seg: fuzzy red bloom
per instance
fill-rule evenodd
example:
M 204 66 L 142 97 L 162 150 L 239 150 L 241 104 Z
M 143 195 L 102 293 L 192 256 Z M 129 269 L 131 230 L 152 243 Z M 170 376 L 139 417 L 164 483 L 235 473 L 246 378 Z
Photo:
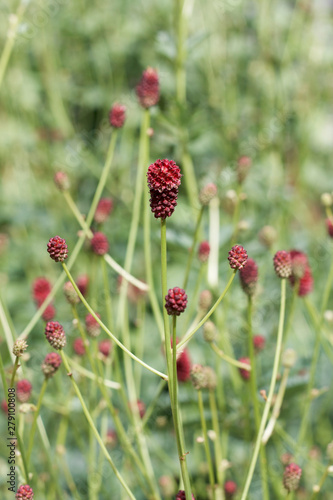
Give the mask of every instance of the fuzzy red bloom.
M 240 245 L 234 245 L 228 254 L 228 258 L 230 266 L 233 269 L 238 269 L 238 270 L 242 269 L 245 265 L 248 259 L 248 256 L 246 250 Z
M 292 261 L 290 252 L 289 252 L 283 250 L 276 252 L 276 253 L 273 259 L 274 268 L 276 273 L 279 278 L 287 278 L 291 276 L 292 272 Z
M 111 198 L 101 198 L 99 202 L 94 215 L 94 219 L 96 223 L 101 223 L 105 222 L 112 211 L 113 207 L 113 202 Z
M 290 464 L 286 466 L 284 471 L 283 478 L 283 484 L 285 488 L 288 492 L 297 490 L 298 488 L 302 472 L 302 470 L 298 465 L 294 463 L 290 463 Z
M 305 271 L 308 266 L 308 260 L 307 256 L 303 252 L 296 250 L 290 250 L 291 261 L 292 269 L 292 274 L 295 279 L 304 277 Z
M 250 169 L 252 162 L 251 158 L 247 156 L 243 156 L 239 158 L 237 165 L 237 174 L 238 182 L 241 184 L 245 179 Z
M 326 220 L 326 224 L 327 232 L 330 238 L 333 238 L 333 223 L 331 219 L 327 218 Z
M 85 296 L 87 293 L 89 282 L 89 277 L 86 275 L 83 275 L 79 276 L 76 282 L 78 288 L 83 296 Z
M 184 490 L 179 490 L 175 498 L 175 500 L 186 500 L 186 495 Z M 193 494 L 192 495 L 192 500 L 195 500 L 195 498 Z
M 249 380 L 250 376 L 250 371 L 243 368 L 239 368 L 239 370 L 240 374 L 244 381 L 245 380 Z M 250 365 L 250 359 L 247 357 L 243 357 L 238 360 L 238 361 L 243 363 L 246 364 Z
M 174 210 L 177 205 L 178 189 L 174 188 L 175 189 L 168 190 L 161 193 L 156 190 L 150 190 L 150 206 L 155 218 L 165 219 L 173 214 Z
M 159 100 L 159 81 L 157 72 L 153 68 L 149 67 L 143 73 L 142 77 L 139 83 L 136 88 L 136 92 L 140 103 L 143 108 L 148 108 L 157 104 Z
M 59 171 L 55 173 L 54 178 L 54 182 L 57 188 L 61 191 L 66 191 L 70 189 L 70 181 L 67 174 L 65 172 Z
M 200 191 L 199 196 L 199 202 L 204 206 L 208 205 L 213 198 L 217 195 L 217 188 L 216 184 L 212 183 L 209 183 L 203 187 Z
M 39 307 L 44 301 L 51 291 L 52 287 L 50 281 L 43 277 L 39 277 L 34 280 L 32 287 L 33 297 L 33 298 Z
M 112 349 L 112 344 L 110 340 L 106 339 L 99 342 L 98 349 L 101 354 L 106 357 L 108 357 Z
M 94 338 L 98 336 L 100 333 L 101 328 L 99 324 L 96 320 L 92 315 L 93 314 L 88 314 L 85 319 L 86 328 L 89 335 L 90 336 Z M 97 312 L 96 315 L 99 319 L 100 317 L 100 316 Z
M 18 500 L 31 500 L 34 498 L 34 494 L 32 488 L 28 485 L 21 485 L 18 489 L 16 493 L 15 499 Z
M 96 232 L 91 240 L 91 247 L 94 253 L 101 256 L 107 253 L 109 249 L 109 245 L 108 240 L 104 233 L 100 232 Z
M 229 480 L 224 483 L 224 490 L 226 497 L 229 500 L 229 499 L 231 500 L 235 494 L 237 490 L 237 485 L 234 481 L 230 480 Z
M 66 336 L 63 328 L 62 325 L 57 322 L 49 322 L 46 324 L 45 331 L 45 335 L 48 341 L 53 348 L 57 350 L 61 350 L 66 344 Z
M 240 280 L 242 288 L 247 295 L 252 296 L 255 292 L 258 279 L 258 267 L 255 261 L 251 258 L 249 258 L 246 263 L 242 269 L 241 268 L 239 273 L 240 277 Z
M 109 117 L 110 125 L 115 128 L 121 128 L 123 125 L 125 121 L 126 115 L 126 107 L 122 105 L 118 104 L 114 104 L 109 113 Z
M 185 382 L 189 380 L 191 375 L 191 360 L 189 355 L 189 351 L 185 348 L 182 353 L 178 357 L 176 366 L 177 370 L 177 378 L 179 382 Z
M 264 336 L 260 335 L 255 335 L 253 338 L 253 342 L 254 348 L 257 353 L 263 350 L 265 346 L 266 340 Z
M 205 262 L 208 260 L 210 252 L 210 246 L 208 241 L 204 241 L 200 243 L 198 250 L 198 258 L 201 262 Z
M 42 315 L 43 320 L 46 322 L 50 321 L 54 318 L 56 314 L 56 310 L 53 304 L 52 303 L 47 306 Z
M 65 239 L 63 239 L 59 236 L 51 237 L 47 245 L 47 250 L 51 258 L 56 262 L 63 262 L 68 256 L 68 250 L 67 245 Z
M 298 296 L 302 297 L 312 292 L 314 280 L 313 279 L 311 268 L 310 268 L 306 254 L 297 250 L 291 250 L 290 252 L 292 263 L 292 273 L 289 279 L 292 286 L 298 283 Z
M 47 354 L 42 364 L 42 370 L 46 378 L 49 378 L 53 376 L 59 368 L 62 362 L 61 356 L 58 353 L 52 352 L 48 354 Z
M 26 379 L 22 379 L 17 382 L 17 398 L 19 402 L 24 403 L 28 401 L 31 395 L 32 388 L 32 384 Z
M 182 175 L 179 168 L 174 161 L 166 159 L 162 160 L 158 159 L 155 163 L 151 164 L 148 169 L 147 176 L 148 186 L 150 190 L 158 191 L 161 193 L 166 190 L 171 190 L 180 186 L 181 180 Z
M 77 355 L 82 356 L 86 353 L 86 350 L 83 339 L 80 337 L 78 338 L 76 338 L 73 343 L 73 347 L 74 351 Z
M 303 277 L 300 279 L 299 283 L 298 296 L 302 297 L 312 292 L 314 282 L 311 269 L 309 266 L 307 266 L 304 273 Z M 293 277 L 291 277 L 290 281 L 293 285 Z
M 186 309 L 187 303 L 187 296 L 184 290 L 178 287 L 174 287 L 173 289 L 168 289 L 168 293 L 165 297 L 165 307 L 167 311 L 168 315 L 174 315 L 179 316 Z

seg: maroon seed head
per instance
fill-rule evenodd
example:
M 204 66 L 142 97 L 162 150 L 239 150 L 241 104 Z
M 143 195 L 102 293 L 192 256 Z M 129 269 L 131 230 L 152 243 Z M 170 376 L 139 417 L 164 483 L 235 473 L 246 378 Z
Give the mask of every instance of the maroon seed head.
M 248 256 L 246 250 L 240 245 L 236 245 L 232 247 L 232 248 L 229 252 L 228 257 L 229 263 L 231 268 L 240 270 L 244 267 L 248 259 Z
M 174 287 L 173 289 L 169 289 L 168 293 L 165 297 L 165 307 L 167 311 L 168 315 L 175 315 L 179 316 L 186 309 L 187 303 L 187 296 L 184 290 L 178 287 Z
M 51 237 L 47 245 L 47 250 L 50 255 L 51 258 L 56 262 L 63 262 L 68 256 L 68 250 L 67 245 L 65 239 L 63 239 L 59 236 Z
M 91 247 L 94 253 L 101 256 L 107 253 L 109 249 L 109 245 L 108 240 L 104 233 L 100 232 L 96 232 L 91 240 Z
M 62 362 L 61 356 L 58 353 L 52 352 L 48 354 L 47 354 L 42 364 L 42 370 L 46 378 L 51 378 L 56 372 L 59 368 Z
M 48 322 L 46 325 L 45 330 L 45 334 L 48 341 L 53 348 L 57 350 L 61 350 L 66 344 L 66 336 L 63 328 L 62 325 L 57 322 Z
M 122 105 L 118 104 L 114 104 L 109 113 L 109 117 L 110 125 L 115 128 L 119 128 L 123 127 L 125 121 L 126 115 L 126 107 Z
M 159 81 L 157 72 L 153 68 L 149 67 L 143 73 L 142 77 L 139 83 L 136 88 L 136 92 L 140 103 L 143 108 L 148 108 L 157 104 L 159 100 Z

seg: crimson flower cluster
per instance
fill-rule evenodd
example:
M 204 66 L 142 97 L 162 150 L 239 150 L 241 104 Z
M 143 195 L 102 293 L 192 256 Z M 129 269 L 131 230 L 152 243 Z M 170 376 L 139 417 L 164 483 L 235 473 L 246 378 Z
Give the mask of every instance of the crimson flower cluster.
M 61 356 L 58 353 L 52 352 L 48 354 L 47 354 L 42 364 L 42 370 L 46 378 L 51 378 L 56 372 L 59 368 L 62 362 Z
M 243 268 L 241 268 L 239 273 L 240 277 L 241 286 L 245 293 L 249 296 L 253 296 L 256 290 L 258 278 L 258 267 L 255 261 L 251 258 L 249 258 Z
M 52 287 L 50 282 L 44 277 L 39 277 L 34 280 L 32 288 L 33 298 L 36 304 L 37 308 L 39 308 L 47 297 L 51 291 Z M 54 317 L 56 313 L 55 307 L 52 302 L 46 307 L 41 317 L 46 321 L 51 321 Z
M 110 125 L 115 128 L 119 128 L 123 127 L 125 121 L 126 115 L 126 107 L 122 105 L 118 104 L 114 104 L 109 113 L 109 117 Z
M 179 168 L 174 161 L 166 159 L 162 160 L 158 159 L 155 163 L 151 164 L 148 169 L 147 176 L 148 186 L 150 190 L 150 206 L 155 218 L 165 219 L 173 214 L 174 211 L 177 204 L 178 190 L 181 180 L 182 175 Z
M 149 67 L 143 73 L 140 81 L 136 88 L 136 92 L 140 103 L 143 108 L 148 108 L 157 104 L 159 100 L 159 80 L 157 72 L 153 68 Z

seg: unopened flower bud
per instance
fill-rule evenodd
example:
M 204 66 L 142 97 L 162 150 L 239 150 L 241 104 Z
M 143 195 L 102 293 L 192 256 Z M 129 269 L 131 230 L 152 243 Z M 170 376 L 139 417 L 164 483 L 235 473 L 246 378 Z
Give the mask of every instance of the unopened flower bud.
M 54 182 L 57 188 L 61 191 L 68 191 L 70 188 L 70 181 L 67 174 L 65 172 L 59 171 L 55 173 L 54 178 Z
M 203 311 L 207 311 L 211 306 L 212 302 L 213 299 L 212 294 L 209 290 L 204 290 L 200 293 L 199 300 L 199 309 Z
M 296 464 L 294 463 L 290 463 L 292 464 L 287 465 L 284 471 L 283 478 L 283 484 L 285 488 L 288 492 L 297 490 L 298 488 L 302 472 L 302 469 Z
M 290 348 L 289 348 L 285 350 L 282 356 L 282 365 L 286 368 L 292 368 L 296 362 L 297 358 L 297 356 L 296 351 Z
M 203 333 L 204 339 L 205 341 L 210 343 L 215 341 L 217 337 L 217 329 L 215 325 L 212 321 L 206 321 L 206 322 L 203 327 Z
M 17 339 L 14 344 L 13 347 L 13 351 L 12 349 L 13 354 L 17 357 L 21 357 L 27 349 L 28 345 L 24 339 Z
M 260 230 L 258 235 L 260 243 L 266 247 L 270 249 L 275 242 L 276 242 L 278 235 L 276 229 L 273 227 L 269 225 L 265 226 Z
M 199 194 L 199 202 L 204 206 L 208 205 L 213 198 L 217 195 L 217 186 L 213 183 L 209 183 L 202 188 Z

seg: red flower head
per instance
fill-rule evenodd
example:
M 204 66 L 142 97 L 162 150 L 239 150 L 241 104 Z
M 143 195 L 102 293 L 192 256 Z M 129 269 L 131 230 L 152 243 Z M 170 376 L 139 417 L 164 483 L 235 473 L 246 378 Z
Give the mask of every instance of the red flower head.
M 105 222 L 112 211 L 113 207 L 113 202 L 111 198 L 102 198 L 99 202 L 94 215 L 94 219 L 96 223 L 101 223 Z
M 155 163 L 151 164 L 148 169 L 147 176 L 148 186 L 150 190 L 158 191 L 161 193 L 166 190 L 178 189 L 181 182 L 182 175 L 179 168 L 174 161 L 166 159 L 162 160 L 158 159 Z
M 45 309 L 42 315 L 43 320 L 46 322 L 50 321 L 54 318 L 56 314 L 56 310 L 53 304 L 51 302 Z
M 264 336 L 260 335 L 255 335 L 253 338 L 253 342 L 254 348 L 257 353 L 263 350 L 264 349 L 266 340 Z
M 249 258 L 243 268 L 239 271 L 241 286 L 245 293 L 250 296 L 254 295 L 258 279 L 258 267 L 255 261 L 251 258 Z
M 123 127 L 124 121 L 125 123 L 126 113 L 126 107 L 122 105 L 118 104 L 114 104 L 109 113 L 109 117 L 110 125 L 115 128 L 119 128 Z
M 187 303 L 187 296 L 184 290 L 175 286 L 173 289 L 169 289 L 168 293 L 165 297 L 165 307 L 167 311 L 168 315 L 174 315 L 179 316 L 186 309 Z
M 150 206 L 155 218 L 164 220 L 172 215 L 177 205 L 178 189 L 174 188 L 175 189 L 167 190 L 161 193 L 158 191 L 150 190 Z
M 287 278 L 291 276 L 292 270 L 292 261 L 290 252 L 289 252 L 283 250 L 276 252 L 276 253 L 273 259 L 274 268 L 276 273 L 279 278 Z
M 136 92 L 140 103 L 143 108 L 148 108 L 157 104 L 159 100 L 159 82 L 158 75 L 156 71 L 149 66 L 143 73 L 142 77 L 139 83 L 136 88 Z
M 237 175 L 238 181 L 241 185 L 245 179 L 250 169 L 252 162 L 251 158 L 247 156 L 243 156 L 239 158 L 237 165 Z
M 284 471 L 283 478 L 283 484 L 285 488 L 288 492 L 294 491 L 298 489 L 299 484 L 302 472 L 302 470 L 298 465 L 294 463 L 290 463 L 290 464 L 286 466 Z
M 23 379 L 17 382 L 17 398 L 19 402 L 24 403 L 28 401 L 31 395 L 32 388 L 32 384 L 26 379 Z
M 53 376 L 59 368 L 62 362 L 61 356 L 58 353 L 52 352 L 48 354 L 47 354 L 42 364 L 42 370 L 46 378 L 49 378 Z
M 186 500 L 186 495 L 184 490 L 179 490 L 175 498 L 175 500 Z M 193 494 L 192 495 L 192 500 L 195 500 L 195 498 Z
M 34 496 L 34 494 L 32 488 L 28 485 L 21 485 L 18 489 L 15 498 L 17 500 L 33 500 Z
M 50 238 L 50 239 L 47 245 L 47 250 L 50 255 L 51 258 L 56 262 L 63 262 L 68 256 L 68 250 L 67 245 L 65 240 L 58 236 L 57 236 Z
M 96 320 L 92 315 L 93 314 L 88 314 L 85 319 L 86 328 L 89 335 L 90 336 L 94 338 L 98 336 L 100 333 L 101 328 L 99 324 Z M 100 316 L 97 312 L 96 315 L 99 319 L 100 317 Z
M 54 178 L 54 182 L 57 188 L 61 191 L 66 191 L 70 189 L 70 181 L 67 174 L 65 172 L 59 171 L 55 173 Z
M 61 350 L 66 344 L 66 338 L 64 330 L 62 326 L 62 325 L 57 322 L 48 322 L 46 325 L 45 330 L 45 334 L 48 341 L 53 348 L 57 350 Z
M 304 253 L 296 250 L 291 250 L 290 252 L 292 263 L 292 273 L 289 279 L 292 286 L 294 286 L 298 281 L 298 296 L 302 297 L 313 291 L 313 282 L 314 282 L 310 266 L 309 265 L 307 257 Z
M 303 252 L 296 250 L 290 250 L 290 254 L 292 263 L 292 274 L 295 279 L 300 279 L 304 276 L 306 269 L 308 265 L 308 260 L 307 256 Z
M 85 296 L 87 292 L 89 283 L 89 277 L 86 275 L 83 275 L 79 276 L 76 282 L 78 288 L 82 295 Z
M 44 301 L 51 291 L 52 287 L 50 282 L 45 278 L 43 277 L 39 277 L 34 280 L 32 288 L 33 294 L 33 298 L 39 307 Z
M 245 380 L 249 380 L 250 376 L 250 371 L 243 368 L 239 368 L 239 370 L 240 374 L 244 381 Z M 247 357 L 243 357 L 238 360 L 238 361 L 248 365 L 250 365 L 250 359 Z
M 229 500 L 229 499 L 231 500 L 235 494 L 237 490 L 237 485 L 234 481 L 230 480 L 229 480 L 224 483 L 224 489 L 226 497 Z
M 331 219 L 327 218 L 326 221 L 326 226 L 328 234 L 330 238 L 333 238 L 333 223 Z
M 229 263 L 231 268 L 240 270 L 244 267 L 248 259 L 248 256 L 246 250 L 240 245 L 236 245 L 232 247 L 232 248 L 229 252 L 228 257 Z
M 112 448 L 116 446 L 118 439 L 116 431 L 112 429 L 109 429 L 107 432 L 106 441 L 106 445 Z
M 100 232 L 96 232 L 91 240 L 91 247 L 94 253 L 101 256 L 107 253 L 109 249 L 109 245 L 108 240 L 104 233 Z
M 86 350 L 83 339 L 80 337 L 78 338 L 76 338 L 73 343 L 73 347 L 74 351 L 77 355 L 82 356 L 86 353 Z
M 198 258 L 201 262 L 205 262 L 208 260 L 210 252 L 210 246 L 208 241 L 204 241 L 200 243 L 198 251 Z
M 80 301 L 80 299 L 71 282 L 69 281 L 68 281 L 64 284 L 63 291 L 66 299 L 71 305 L 75 305 L 79 303 Z
M 106 339 L 101 341 L 100 340 L 98 347 L 99 351 L 103 356 L 108 357 L 112 349 L 112 344 L 110 340 Z

